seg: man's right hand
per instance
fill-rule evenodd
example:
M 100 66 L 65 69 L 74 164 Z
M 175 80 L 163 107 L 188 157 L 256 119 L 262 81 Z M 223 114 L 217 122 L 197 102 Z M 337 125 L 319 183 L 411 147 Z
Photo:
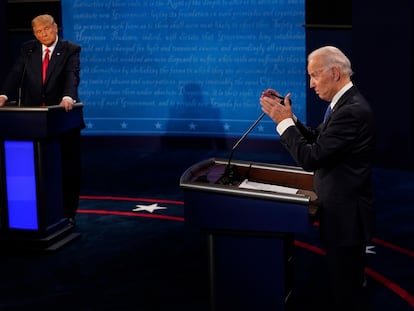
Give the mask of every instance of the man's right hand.
M 4 106 L 7 100 L 8 99 L 3 96 L 0 96 L 0 106 Z

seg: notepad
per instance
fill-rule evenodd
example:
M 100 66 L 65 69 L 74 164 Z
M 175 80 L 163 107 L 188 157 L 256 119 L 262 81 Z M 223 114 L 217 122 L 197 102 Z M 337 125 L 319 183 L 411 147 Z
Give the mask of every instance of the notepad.
M 272 184 L 263 183 L 248 181 L 250 180 L 246 179 L 239 185 L 239 188 L 249 189 L 256 190 L 268 191 L 281 193 L 296 194 L 297 194 L 298 190 L 297 188 L 286 187 L 284 186 L 280 186 Z

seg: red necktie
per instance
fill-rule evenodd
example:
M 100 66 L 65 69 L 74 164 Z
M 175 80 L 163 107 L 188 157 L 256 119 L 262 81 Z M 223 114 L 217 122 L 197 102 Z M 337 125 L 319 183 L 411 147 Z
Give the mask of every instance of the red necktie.
M 47 48 L 46 48 L 42 66 L 42 78 L 43 83 L 45 82 L 46 74 L 49 62 L 49 54 L 50 50 Z

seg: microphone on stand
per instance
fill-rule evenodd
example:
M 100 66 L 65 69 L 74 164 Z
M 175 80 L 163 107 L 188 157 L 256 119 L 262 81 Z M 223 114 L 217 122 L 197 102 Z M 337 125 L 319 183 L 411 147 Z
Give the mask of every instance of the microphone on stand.
M 22 87 L 24 79 L 24 78 L 26 71 L 26 66 L 25 64 L 24 68 L 21 81 L 18 89 L 18 100 L 17 105 L 20 109 L 21 106 L 22 94 Z
M 225 185 L 230 184 L 234 184 L 234 182 L 240 179 L 240 175 L 238 171 L 237 172 L 237 168 L 231 165 L 231 161 L 235 150 L 238 146 L 245 138 L 255 127 L 265 115 L 264 111 L 242 136 L 233 146 L 223 175 L 219 180 L 219 183 Z
M 24 64 L 23 72 L 22 74 L 19 87 L 18 90 L 18 100 L 17 105 L 20 109 L 21 106 L 22 96 L 22 91 L 24 80 L 25 79 L 27 64 L 26 66 L 26 61 L 25 59 Z M 30 57 L 33 51 L 31 48 L 27 53 L 28 57 Z
M 234 145 L 231 150 L 231 152 L 223 175 L 218 181 L 219 184 L 222 184 L 226 185 L 231 184 L 235 184 L 235 182 L 241 181 L 241 177 L 236 167 L 231 165 L 231 161 L 235 150 L 239 145 L 246 137 L 256 126 L 261 120 L 265 115 L 264 111 Z M 274 93 L 270 93 L 267 95 L 272 97 L 272 96 L 277 98 L 282 99 L 282 100 L 281 104 L 284 105 L 284 97 L 282 97 Z

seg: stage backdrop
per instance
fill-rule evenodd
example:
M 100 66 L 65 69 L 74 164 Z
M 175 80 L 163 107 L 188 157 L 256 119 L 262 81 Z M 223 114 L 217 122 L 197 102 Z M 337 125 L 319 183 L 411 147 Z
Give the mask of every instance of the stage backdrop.
M 84 133 L 88 135 L 154 135 L 236 137 L 241 136 L 261 114 L 259 98 L 263 90 L 272 87 L 284 94 L 291 91 L 295 114 L 305 122 L 306 61 L 305 48 L 305 8 L 303 0 L 130 0 L 61 0 L 63 37 L 82 45 L 80 97 L 84 105 L 87 128 Z M 253 137 L 264 138 L 276 136 L 274 123 L 266 116 L 251 133 Z

